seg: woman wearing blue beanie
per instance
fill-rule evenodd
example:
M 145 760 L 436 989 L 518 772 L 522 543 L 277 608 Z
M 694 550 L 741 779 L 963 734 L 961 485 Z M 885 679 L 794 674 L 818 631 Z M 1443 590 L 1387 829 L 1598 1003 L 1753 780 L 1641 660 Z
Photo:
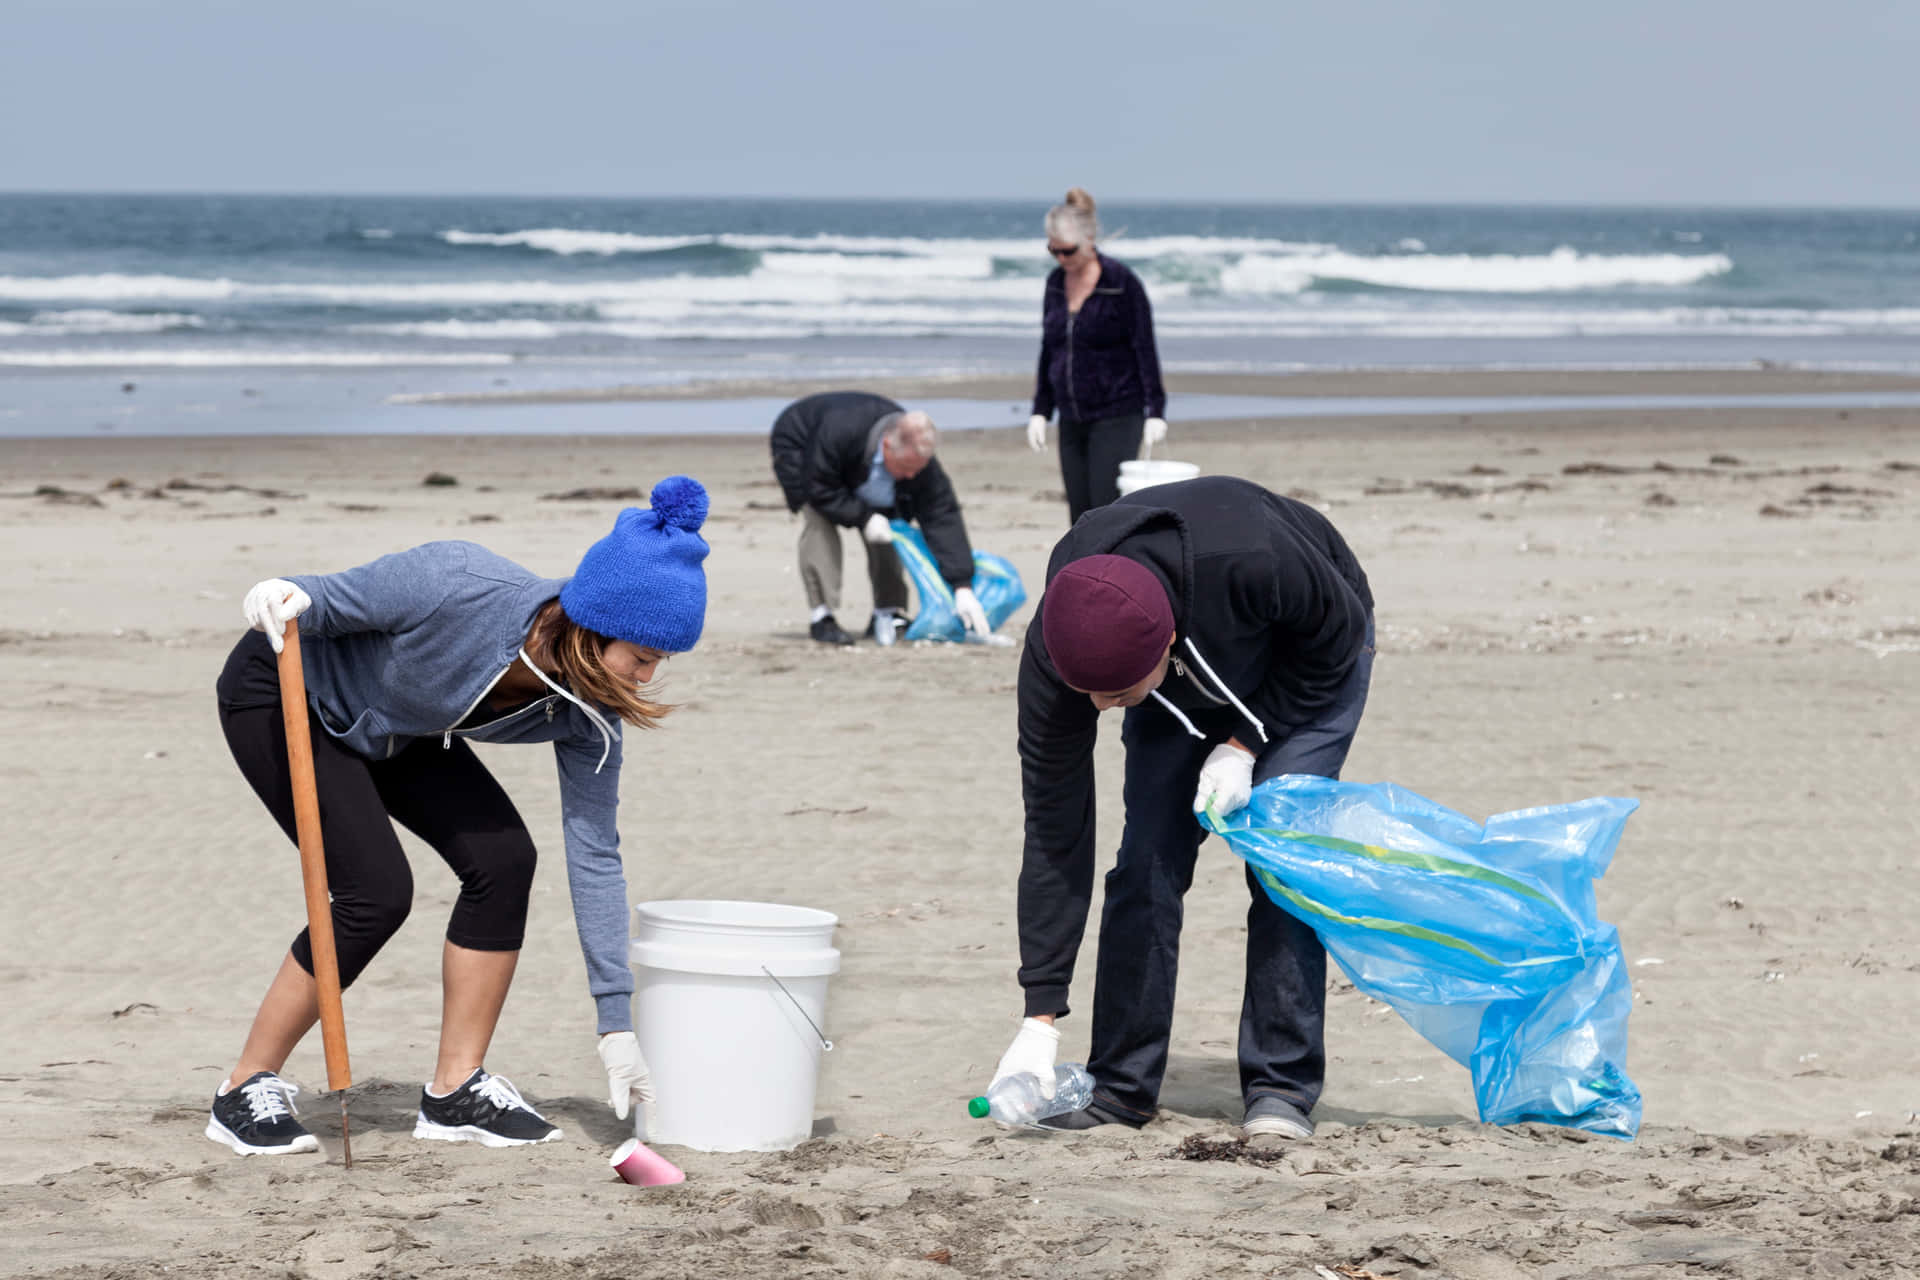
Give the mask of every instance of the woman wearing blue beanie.
M 444 1015 L 433 1079 L 423 1087 L 414 1137 L 507 1146 L 556 1139 L 561 1133 L 483 1063 L 522 945 L 535 860 L 534 843 L 510 800 L 466 742 L 552 742 L 557 757 L 568 879 L 615 1115 L 652 1103 L 652 1084 L 631 1028 L 626 891 L 615 820 L 623 724 L 652 729 L 670 711 L 651 687 L 660 662 L 695 646 L 704 622 L 707 493 L 693 478 L 675 475 L 653 488 L 650 509 L 627 508 L 568 579 L 546 579 L 469 542 L 432 542 L 341 573 L 268 579 L 249 591 L 243 610 L 251 629 L 235 648 L 216 686 L 222 727 L 240 769 L 289 837 L 295 828 L 276 659 L 286 622 L 298 618 L 341 985 L 353 981 L 409 914 L 413 878 L 392 824 L 396 820 L 431 845 L 461 882 L 443 952 Z M 257 1012 L 238 1063 L 213 1102 L 206 1135 L 246 1155 L 318 1150 L 294 1115 L 292 1086 L 277 1072 L 319 1016 L 310 945 L 304 929 L 294 941 Z

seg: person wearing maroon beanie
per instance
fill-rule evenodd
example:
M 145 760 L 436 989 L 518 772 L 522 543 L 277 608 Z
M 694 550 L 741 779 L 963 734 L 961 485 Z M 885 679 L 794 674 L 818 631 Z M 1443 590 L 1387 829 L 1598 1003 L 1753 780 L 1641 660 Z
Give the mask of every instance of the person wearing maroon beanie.
M 1058 1030 L 1091 902 L 1094 865 L 1094 743 L 1101 712 L 1122 708 L 1125 826 L 1115 864 L 1106 877 L 1094 991 L 1090 1059 L 1096 1089 L 1088 1106 L 1042 1122 L 1063 1129 L 1145 1124 L 1154 1115 L 1167 1063 L 1184 896 L 1206 831 L 1193 815 L 1207 806 L 1224 815 L 1246 805 L 1253 783 L 1292 772 L 1338 778 L 1364 707 L 1373 663 L 1373 601 L 1366 577 L 1344 539 L 1318 510 L 1243 480 L 1211 477 L 1141 490 L 1085 515 L 1053 550 L 1040 606 L 1029 626 L 1018 681 L 1018 738 L 1025 808 L 1025 841 L 1017 904 L 1026 1019 L 996 1069 L 995 1079 L 1031 1071 L 1051 1090 Z M 1307 1139 L 1324 1074 L 1325 953 L 1313 931 L 1270 901 L 1250 871 L 1246 981 L 1238 1049 L 1246 1133 Z

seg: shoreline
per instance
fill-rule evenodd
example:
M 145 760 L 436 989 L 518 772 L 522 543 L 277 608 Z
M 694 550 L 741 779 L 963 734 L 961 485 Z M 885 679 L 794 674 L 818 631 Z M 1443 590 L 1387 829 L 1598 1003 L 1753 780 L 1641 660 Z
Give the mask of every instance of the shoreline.
M 1920 375 L 1790 368 L 1720 369 L 1388 369 L 1383 368 L 1272 373 L 1171 373 L 1164 378 L 1171 399 L 1185 394 L 1311 397 L 1384 397 L 1686 394 L 1707 396 L 1920 390 Z M 849 385 L 839 379 L 739 379 L 664 386 L 637 384 L 523 391 L 408 393 L 388 398 L 390 403 L 476 406 L 724 399 L 779 396 L 796 398 Z M 932 397 L 998 400 L 1031 398 L 1032 378 L 1025 375 L 954 375 L 859 380 L 858 388 L 902 400 Z

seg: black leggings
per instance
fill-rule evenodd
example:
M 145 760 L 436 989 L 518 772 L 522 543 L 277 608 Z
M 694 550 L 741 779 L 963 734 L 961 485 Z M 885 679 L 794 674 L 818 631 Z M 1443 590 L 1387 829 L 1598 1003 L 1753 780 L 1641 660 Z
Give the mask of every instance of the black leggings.
M 447 941 L 475 951 L 516 951 L 522 944 L 536 857 L 533 841 L 508 796 L 462 738 L 443 748 L 439 737 L 417 739 L 388 760 L 371 761 L 343 747 L 310 711 L 309 722 L 341 983 L 349 986 L 405 920 L 411 907 L 413 876 L 391 821 L 398 821 L 430 845 L 456 873 L 462 887 L 447 928 Z M 278 705 L 235 706 L 223 698 L 218 709 L 224 734 L 240 770 L 291 840 L 296 832 L 282 714 Z M 310 974 L 314 971 L 308 933 L 304 928 L 292 943 L 293 958 Z M 258 660 L 244 640 L 228 669 L 247 661 L 257 688 L 261 674 Z
M 1141 446 L 1145 419 L 1141 414 L 1082 422 L 1069 422 L 1063 417 L 1059 424 L 1059 448 L 1062 476 L 1069 506 L 1070 523 L 1076 522 L 1087 510 L 1112 503 L 1118 496 L 1119 463 L 1136 457 Z

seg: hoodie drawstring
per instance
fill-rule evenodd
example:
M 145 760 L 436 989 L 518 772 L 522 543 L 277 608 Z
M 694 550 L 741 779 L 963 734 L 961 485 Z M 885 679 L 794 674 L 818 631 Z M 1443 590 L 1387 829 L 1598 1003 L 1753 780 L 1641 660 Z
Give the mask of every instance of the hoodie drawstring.
M 1208 664 L 1190 637 L 1186 637 L 1183 642 L 1196 664 L 1228 700 L 1255 729 L 1263 745 L 1269 741 L 1268 733 L 1262 723 Z M 1152 696 L 1170 711 L 1186 728 L 1191 736 L 1204 737 L 1194 726 L 1190 720 L 1155 690 Z
M 611 731 L 601 716 L 590 707 L 563 687 L 552 680 L 533 662 L 522 646 L 518 655 L 542 682 L 562 697 L 577 706 L 592 720 L 603 736 L 603 753 L 595 770 L 596 774 L 601 771 L 610 753 L 613 739 Z
M 1191 720 L 1168 700 L 1156 689 L 1149 695 L 1157 701 L 1185 727 L 1190 736 L 1204 740 L 1205 735 L 1195 727 Z

